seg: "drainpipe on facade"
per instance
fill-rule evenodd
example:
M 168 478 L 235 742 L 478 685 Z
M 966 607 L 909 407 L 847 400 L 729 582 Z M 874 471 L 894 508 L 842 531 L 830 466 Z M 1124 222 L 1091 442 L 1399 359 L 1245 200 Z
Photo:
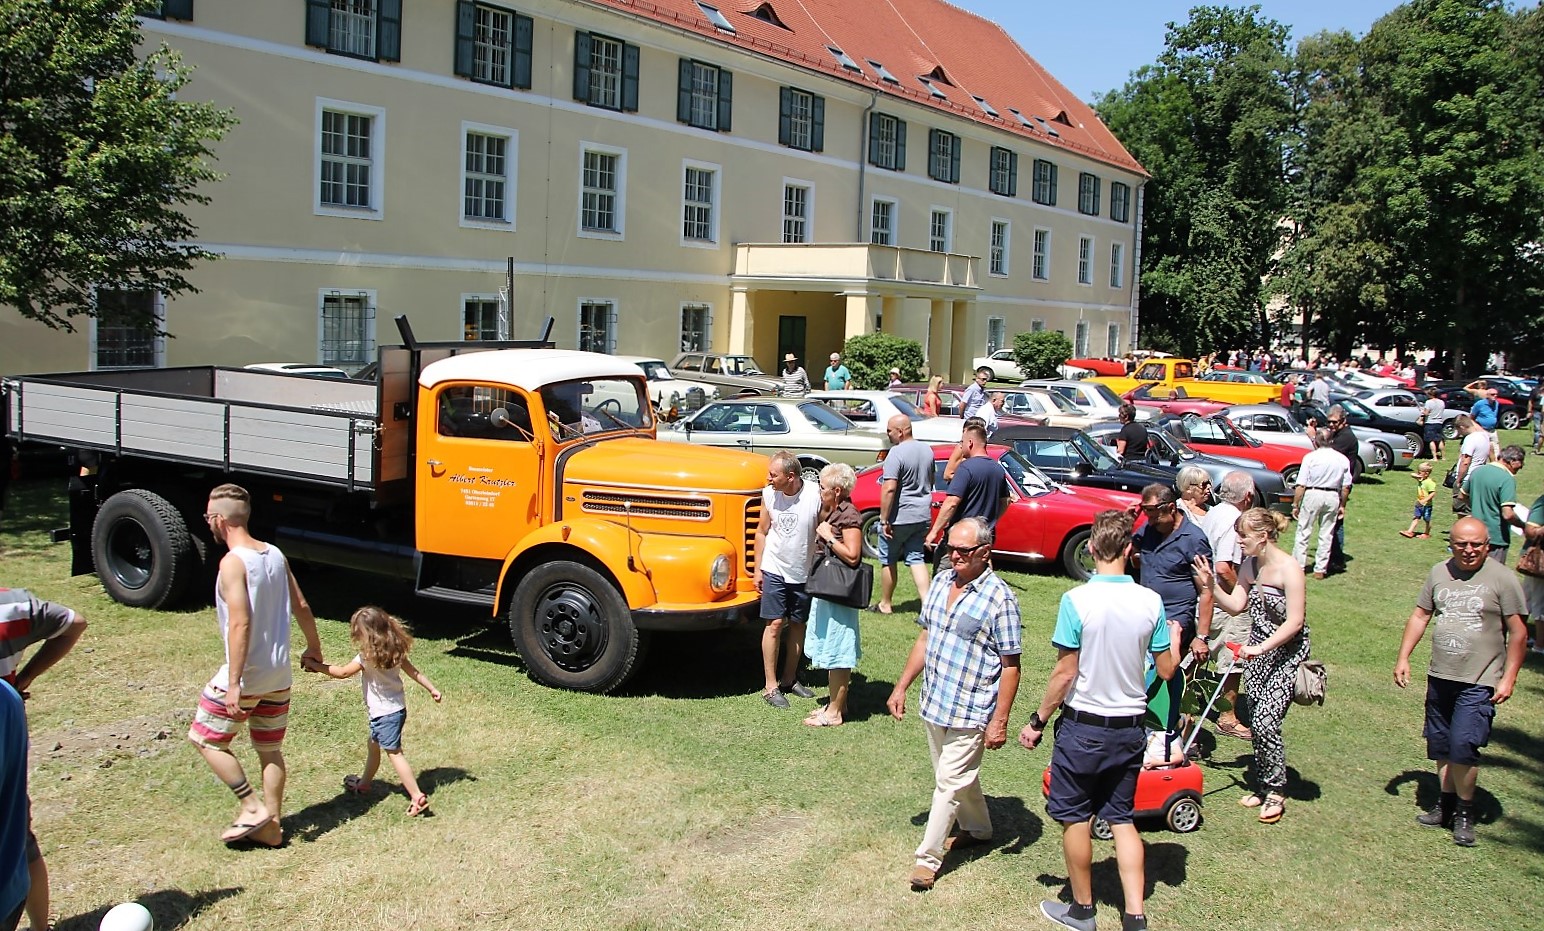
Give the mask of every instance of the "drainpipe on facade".
M 1135 224 L 1133 238 L 1133 261 L 1129 327 L 1131 334 L 1130 350 L 1135 351 L 1139 346 L 1138 336 L 1139 314 L 1140 277 L 1142 250 L 1143 212 L 1145 183 L 1137 186 L 1136 197 Z
M 853 242 L 858 243 L 866 242 L 862 233 L 865 199 L 867 152 L 867 135 L 869 119 L 877 104 L 878 94 L 871 92 L 871 102 L 863 112 L 863 117 L 860 121 L 860 138 L 858 200 L 856 211 L 856 228 Z

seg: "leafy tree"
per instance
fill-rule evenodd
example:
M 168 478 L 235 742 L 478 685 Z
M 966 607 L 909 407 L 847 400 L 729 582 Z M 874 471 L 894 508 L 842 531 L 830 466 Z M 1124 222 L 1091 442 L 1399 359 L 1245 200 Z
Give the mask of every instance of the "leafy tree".
M 1058 368 L 1072 356 L 1073 346 L 1063 332 L 1052 330 L 1042 330 L 1037 332 L 1020 332 L 1015 335 L 1012 353 L 1015 361 L 1025 378 L 1055 378 L 1059 377 Z
M 136 12 L 143 0 L 0 0 L 0 173 L 0 302 L 54 328 L 74 329 L 73 317 L 94 314 L 94 286 L 153 290 L 170 295 L 196 290 L 183 275 L 198 261 L 216 256 L 189 243 L 196 230 L 180 208 L 209 202 L 203 186 L 218 179 L 208 144 L 221 138 L 234 119 L 228 110 L 177 97 L 191 75 L 176 53 L 164 46 L 141 58 L 135 53 L 141 40 Z M 123 321 L 152 326 L 150 319 Z
M 903 339 L 888 333 L 878 332 L 849 338 L 843 348 L 843 361 L 852 373 L 856 385 L 872 389 L 883 388 L 889 382 L 889 370 L 893 367 L 900 370 L 902 380 L 908 382 L 920 381 L 924 367 L 924 357 L 921 344 L 914 340 Z

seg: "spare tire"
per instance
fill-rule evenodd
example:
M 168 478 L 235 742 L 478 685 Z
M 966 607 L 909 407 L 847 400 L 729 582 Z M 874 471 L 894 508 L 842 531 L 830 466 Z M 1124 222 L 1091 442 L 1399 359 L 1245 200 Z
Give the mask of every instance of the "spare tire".
M 92 531 L 92 551 L 94 568 L 104 588 L 114 600 L 129 606 L 157 609 L 173 604 L 183 595 L 189 582 L 196 574 L 198 558 L 193 538 L 180 512 L 162 496 L 144 489 L 127 489 L 110 496 L 97 512 Z

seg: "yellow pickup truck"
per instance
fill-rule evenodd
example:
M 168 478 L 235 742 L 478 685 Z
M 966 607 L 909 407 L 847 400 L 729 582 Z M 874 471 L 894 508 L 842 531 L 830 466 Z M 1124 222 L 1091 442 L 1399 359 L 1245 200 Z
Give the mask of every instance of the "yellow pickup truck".
M 1267 383 L 1251 383 L 1195 378 L 1196 365 L 1192 360 L 1176 358 L 1153 358 L 1140 363 L 1130 377 L 1101 376 L 1088 379 L 1107 386 L 1118 395 L 1122 395 L 1142 385 L 1156 385 L 1158 390 L 1167 389 L 1177 397 L 1201 398 L 1236 404 L 1283 403 L 1292 390 L 1289 386 Z

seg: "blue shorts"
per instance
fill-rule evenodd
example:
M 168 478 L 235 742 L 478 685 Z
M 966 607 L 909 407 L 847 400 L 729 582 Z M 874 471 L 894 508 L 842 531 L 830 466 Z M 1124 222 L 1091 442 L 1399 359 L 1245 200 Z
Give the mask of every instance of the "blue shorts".
M 1473 766 L 1480 763 L 1479 749 L 1488 744 L 1495 708 L 1492 700 L 1494 693 L 1492 687 L 1448 680 L 1428 676 L 1424 734 L 1426 738 L 1428 760 L 1444 760 L 1461 765 Z
M 1109 824 L 1130 824 L 1133 819 L 1135 786 L 1147 744 L 1143 727 L 1108 728 L 1079 722 L 1064 717 L 1057 720 L 1051 765 L 1051 779 L 1047 810 L 1052 819 L 1064 824 L 1086 821 L 1095 813 Z
M 402 733 L 405 723 L 407 712 L 405 708 L 398 711 L 370 719 L 369 728 L 371 741 L 377 744 L 382 750 L 397 751 L 401 749 Z
M 881 532 L 878 537 L 878 549 L 879 561 L 882 566 L 891 566 L 901 563 L 908 565 L 925 565 L 926 559 L 924 543 L 930 524 L 925 522 L 890 525 L 892 537 L 886 538 Z
M 1423 438 L 1427 443 L 1436 442 L 1440 442 L 1444 439 L 1443 434 L 1443 426 L 1441 422 L 1427 422 L 1423 427 Z
M 1429 522 L 1432 520 L 1433 508 L 1430 502 L 1425 504 L 1415 504 L 1413 510 L 1413 519 Z
M 804 583 L 790 583 L 781 576 L 773 573 L 763 573 L 762 591 L 760 602 L 760 616 L 764 621 L 786 619 L 799 623 L 806 623 L 809 617 L 810 599 Z

